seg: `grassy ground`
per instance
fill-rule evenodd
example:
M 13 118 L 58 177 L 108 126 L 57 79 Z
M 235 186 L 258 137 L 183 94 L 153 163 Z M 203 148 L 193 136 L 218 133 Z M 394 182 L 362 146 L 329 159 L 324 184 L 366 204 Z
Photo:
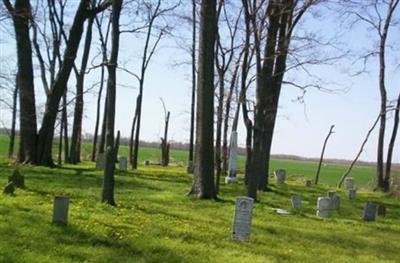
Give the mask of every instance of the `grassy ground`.
M 299 177 L 291 177 L 285 186 L 272 185 L 272 192 L 260 194 L 260 202 L 255 204 L 251 243 L 233 242 L 230 237 L 235 198 L 243 194 L 244 188 L 242 181 L 237 185 L 222 185 L 219 201 L 208 201 L 189 199 L 185 194 L 191 183 L 191 176 L 186 174 L 183 168 L 142 167 L 135 172 L 119 173 L 116 177 L 116 195 L 117 207 L 110 207 L 99 203 L 103 172 L 94 170 L 92 162 L 76 166 L 67 166 L 62 168 L 24 167 L 20 168 L 26 179 L 27 188 L 16 192 L 15 196 L 0 195 L 0 262 L 197 262 L 389 262 L 398 262 L 400 246 L 400 210 L 399 199 L 376 193 L 360 192 L 356 201 L 350 202 L 342 191 L 342 209 L 330 219 L 323 220 L 315 216 L 316 197 L 327 194 L 328 186 L 305 188 Z M 71 197 L 69 223 L 68 227 L 59 227 L 51 224 L 52 202 L 54 194 L 63 194 Z M 365 223 L 360 220 L 363 204 L 368 200 L 384 203 L 388 206 L 387 218 L 379 218 L 377 222 Z M 271 208 L 278 207 L 291 210 L 290 197 L 294 194 L 300 194 L 303 200 L 303 210 L 291 216 L 278 216 Z M 0 161 L 0 185 L 4 185 L 13 168 L 3 157 Z

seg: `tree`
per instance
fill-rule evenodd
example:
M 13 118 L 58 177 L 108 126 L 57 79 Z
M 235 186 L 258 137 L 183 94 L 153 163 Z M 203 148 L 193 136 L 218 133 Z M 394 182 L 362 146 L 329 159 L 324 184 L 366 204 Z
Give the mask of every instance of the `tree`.
M 329 130 L 328 134 L 325 139 L 322 150 L 318 166 L 315 179 L 315 185 L 317 185 L 319 180 L 320 171 L 323 160 L 324 155 L 327 143 L 330 137 L 334 132 L 333 130 L 335 126 L 333 125 L 332 125 Z
M 193 186 L 189 194 L 197 198 L 204 199 L 214 199 L 216 196 L 214 181 L 214 155 L 213 138 L 214 133 L 212 128 L 214 121 L 214 58 L 216 34 L 217 30 L 216 7 L 216 0 L 202 0 L 201 5 L 199 52 L 197 90 L 196 125 L 195 163 Z
M 19 91 L 20 118 L 20 144 L 19 148 L 18 161 L 22 163 L 37 163 L 36 134 L 37 130 L 36 119 L 36 112 L 33 74 L 32 52 L 31 41 L 29 31 L 30 20 L 32 16 L 31 11 L 31 6 L 29 0 L 16 0 L 13 7 L 9 0 L 2 0 L 5 6 L 12 17 L 16 39 L 17 49 L 18 70 L 16 80 L 16 84 Z
M 114 183 L 115 161 L 116 155 L 114 141 L 115 117 L 116 84 L 116 72 L 118 60 L 120 31 L 119 28 L 120 14 L 123 0 L 113 0 L 112 7 L 112 33 L 111 54 L 107 66 L 108 73 L 107 92 L 107 107 L 106 130 L 106 141 L 105 164 L 102 197 L 102 202 L 115 206 L 116 204 L 114 198 Z
M 164 135 L 161 139 L 161 146 L 160 144 L 161 152 L 161 165 L 164 166 L 168 166 L 169 162 L 169 153 L 170 145 L 168 142 L 168 132 L 170 115 L 170 111 L 167 111 L 164 101 L 161 99 L 160 99 L 162 103 L 164 111 L 165 120 Z

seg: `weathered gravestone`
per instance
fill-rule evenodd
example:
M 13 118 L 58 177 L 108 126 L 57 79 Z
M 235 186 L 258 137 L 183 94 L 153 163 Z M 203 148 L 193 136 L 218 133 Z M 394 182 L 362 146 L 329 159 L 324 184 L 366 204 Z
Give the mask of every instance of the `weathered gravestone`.
M 54 200 L 53 211 L 53 217 L 52 221 L 54 224 L 61 225 L 67 225 L 68 221 L 69 197 L 59 196 L 55 196 Z
M 376 217 L 376 213 L 377 205 L 371 202 L 367 202 L 364 208 L 363 215 L 363 220 L 366 221 L 375 221 Z
M 234 218 L 233 227 L 232 237 L 234 240 L 245 241 L 249 241 L 250 239 L 251 228 L 252 218 L 252 214 L 254 199 L 247 197 L 238 197 L 236 201 L 236 206 Z
M 96 161 L 96 169 L 98 169 L 103 170 L 105 167 L 105 154 L 103 153 L 98 153 Z
M 144 163 L 144 165 L 148 166 L 149 164 L 150 166 L 150 161 L 149 160 L 145 160 Z
M 325 218 L 330 216 L 331 212 L 331 199 L 328 197 L 319 197 L 317 203 L 317 216 Z
M 292 197 L 292 207 L 296 209 L 301 209 L 301 197 L 298 195 L 296 195 Z
M 349 201 L 350 200 L 354 200 L 356 199 L 356 195 L 357 191 L 356 189 L 350 189 L 348 192 Z
M 306 180 L 305 183 L 306 188 L 307 187 L 311 187 L 312 185 L 312 180 Z
M 339 210 L 340 208 L 340 198 L 339 194 L 335 191 L 329 191 L 328 194 L 329 199 L 330 197 L 331 203 L 331 209 L 334 210 Z
M 282 169 L 279 169 L 274 172 L 276 180 L 276 181 L 278 184 L 282 184 L 285 183 L 286 175 L 286 170 Z
M 229 152 L 228 174 L 228 175 L 225 179 L 225 183 L 229 184 L 232 183 L 237 183 L 238 179 L 237 178 L 237 138 L 238 134 L 237 131 L 232 131 L 231 136 Z
M 383 217 L 387 216 L 386 215 L 386 206 L 383 204 L 379 204 L 377 207 L 377 215 Z
M 347 190 L 354 189 L 354 179 L 351 177 L 346 177 L 344 181 L 344 188 Z
M 122 156 L 118 158 L 119 164 L 119 169 L 122 171 L 127 171 L 127 157 L 124 157 Z
M 19 188 L 25 188 L 25 179 L 23 175 L 22 176 L 18 169 L 15 169 L 12 175 L 8 177 L 8 182 L 13 182 L 14 187 Z

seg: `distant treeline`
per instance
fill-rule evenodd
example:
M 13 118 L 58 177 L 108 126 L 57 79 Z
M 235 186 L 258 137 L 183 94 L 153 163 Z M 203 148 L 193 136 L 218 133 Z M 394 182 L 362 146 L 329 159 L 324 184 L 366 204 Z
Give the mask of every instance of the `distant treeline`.
M 272 159 L 289 160 L 307 161 L 314 162 L 318 162 L 320 158 L 312 158 L 299 156 L 295 155 L 281 154 L 272 154 Z M 189 149 L 189 144 L 175 141 L 170 141 L 170 148 L 175 150 L 179 150 L 188 151 Z M 140 146 L 150 148 L 159 148 L 161 142 L 157 142 L 139 141 Z M 352 160 L 338 159 L 325 159 L 323 163 L 342 164 L 350 164 Z M 86 143 L 91 143 L 93 139 L 93 134 L 84 134 L 81 139 Z M 365 166 L 374 166 L 377 164 L 374 162 L 362 161 L 358 161 L 356 165 Z M 121 137 L 120 140 L 120 145 L 129 146 L 129 138 Z M 6 128 L 0 128 L 0 135 L 9 135 L 10 131 Z M 238 150 L 238 154 L 244 156 L 246 155 L 246 149 L 239 146 Z M 400 169 L 400 164 L 395 162 L 394 167 L 396 169 Z M 16 135 L 18 135 L 20 131 L 16 131 Z

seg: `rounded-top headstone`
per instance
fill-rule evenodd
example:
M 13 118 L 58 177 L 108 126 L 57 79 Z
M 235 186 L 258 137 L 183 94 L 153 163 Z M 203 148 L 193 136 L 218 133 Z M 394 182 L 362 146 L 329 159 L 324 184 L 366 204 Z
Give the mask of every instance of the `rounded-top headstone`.
M 274 172 L 276 178 L 276 182 L 279 184 L 281 184 L 285 183 L 286 177 L 286 170 L 282 169 L 279 169 Z
M 317 203 L 317 216 L 325 218 L 325 217 L 329 217 L 331 212 L 331 199 L 328 197 L 319 197 Z
M 344 181 L 344 188 L 347 190 L 354 189 L 354 178 L 350 177 L 346 177 Z

